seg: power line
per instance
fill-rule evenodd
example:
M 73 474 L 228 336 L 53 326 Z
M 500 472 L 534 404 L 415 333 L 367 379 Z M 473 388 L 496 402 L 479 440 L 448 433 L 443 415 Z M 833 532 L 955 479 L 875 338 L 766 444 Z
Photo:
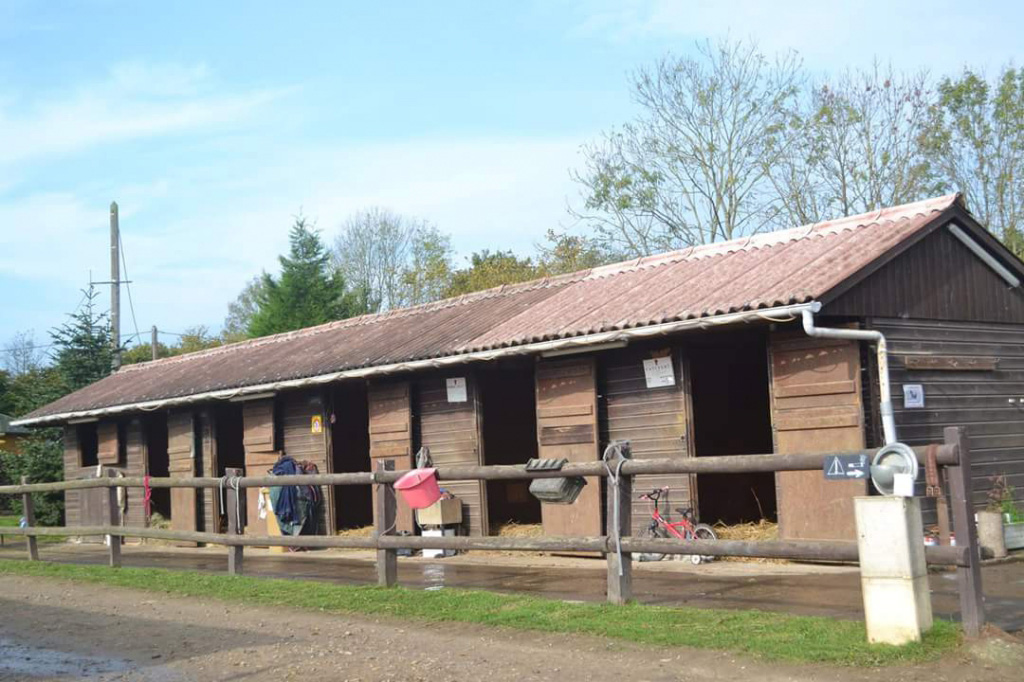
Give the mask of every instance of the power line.
M 131 291 L 130 280 L 127 269 L 126 257 L 120 230 L 118 230 L 117 235 L 120 252 L 120 260 L 122 269 L 124 273 L 125 284 L 128 296 L 130 310 L 132 318 L 133 326 L 135 330 L 135 338 L 139 338 L 140 334 L 138 328 Z

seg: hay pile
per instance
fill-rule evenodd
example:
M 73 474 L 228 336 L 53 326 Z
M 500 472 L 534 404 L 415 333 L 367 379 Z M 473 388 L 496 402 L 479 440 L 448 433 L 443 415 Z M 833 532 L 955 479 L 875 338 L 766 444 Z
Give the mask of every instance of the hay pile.
M 760 521 L 729 525 L 722 523 L 715 524 L 713 528 L 719 540 L 735 540 L 755 542 L 778 540 L 778 524 L 762 519 Z M 787 560 L 778 559 L 731 557 L 720 557 L 718 561 L 732 561 L 762 563 L 787 563 Z
M 538 538 L 543 536 L 543 529 L 542 524 L 521 524 L 513 521 L 509 521 L 499 527 L 495 534 L 499 537 L 526 538 Z
M 356 537 L 371 537 L 374 531 L 374 526 L 372 525 L 365 526 L 356 528 L 340 529 L 336 531 L 336 536 L 341 537 L 355 538 Z

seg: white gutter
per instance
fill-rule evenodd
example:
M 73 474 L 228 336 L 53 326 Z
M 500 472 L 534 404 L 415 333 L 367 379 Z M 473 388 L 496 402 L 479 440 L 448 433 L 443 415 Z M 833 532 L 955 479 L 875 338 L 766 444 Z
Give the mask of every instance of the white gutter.
M 604 332 L 568 338 L 474 352 L 431 359 L 420 360 L 334 372 L 317 376 L 266 383 L 234 389 L 226 389 L 170 398 L 62 413 L 12 421 L 12 425 L 29 426 L 67 422 L 73 419 L 90 418 L 136 411 L 153 411 L 193 403 L 214 400 L 229 400 L 251 395 L 326 384 L 346 379 L 363 378 L 407 371 L 443 368 L 472 362 L 496 360 L 500 358 L 587 347 L 647 338 L 688 330 L 759 321 L 791 321 L 818 303 L 804 303 L 679 321 L 628 329 Z
M 896 430 L 890 388 L 890 380 L 887 353 L 887 343 L 883 333 L 873 330 L 831 328 L 815 327 L 814 314 L 820 310 L 821 304 L 815 301 L 811 307 L 805 308 L 802 312 L 803 329 L 808 336 L 814 337 L 866 341 L 874 343 L 876 348 L 879 381 L 880 407 L 885 445 L 897 442 Z
M 970 250 L 990 268 L 994 271 L 1012 288 L 1018 287 L 1022 282 L 1000 263 L 985 249 L 959 227 L 954 223 L 949 223 L 947 227 L 951 234 Z

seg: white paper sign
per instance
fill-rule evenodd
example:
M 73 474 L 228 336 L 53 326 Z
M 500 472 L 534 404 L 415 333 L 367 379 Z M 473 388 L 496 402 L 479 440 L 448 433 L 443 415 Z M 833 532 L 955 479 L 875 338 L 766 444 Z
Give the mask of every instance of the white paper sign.
M 904 384 L 903 388 L 904 394 L 904 408 L 924 408 L 925 404 L 925 399 L 923 385 L 917 384 Z
M 674 370 L 671 356 L 666 356 L 648 359 L 643 360 L 647 388 L 651 388 L 675 386 Z
M 467 402 L 467 394 L 466 381 L 465 377 L 456 377 L 446 379 L 447 396 L 448 402 Z
M 895 473 L 893 483 L 893 492 L 895 496 L 909 497 L 913 497 L 914 493 L 914 477 L 908 473 Z

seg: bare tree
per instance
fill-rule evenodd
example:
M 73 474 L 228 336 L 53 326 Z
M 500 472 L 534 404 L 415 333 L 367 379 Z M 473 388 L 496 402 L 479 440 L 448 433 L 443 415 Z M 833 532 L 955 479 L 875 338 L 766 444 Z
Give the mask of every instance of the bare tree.
M 607 134 L 599 142 L 583 147 L 584 169 L 572 175 L 582 186 L 586 205 L 573 215 L 594 224 L 596 240 L 603 249 L 629 256 L 693 244 L 703 244 L 754 233 L 774 227 L 782 206 L 767 171 L 788 154 L 795 132 L 791 124 L 802 79 L 800 63 L 792 53 L 769 60 L 751 43 L 724 42 L 699 44 L 697 57 L 667 58 L 634 76 L 634 96 L 643 113 L 637 120 Z
M 370 311 L 385 310 L 435 300 L 447 286 L 451 273 L 451 255 L 450 238 L 425 221 L 403 216 L 386 209 L 376 207 L 356 213 L 344 223 L 335 243 L 334 260 L 350 288 L 365 295 Z
M 40 368 L 43 364 L 46 356 L 45 349 L 37 344 L 33 330 L 17 332 L 4 346 L 2 356 L 5 369 L 13 376 L 19 376 Z
M 242 340 L 248 337 L 248 331 L 250 323 L 258 308 L 259 297 L 264 285 L 264 275 L 262 274 L 250 280 L 243 288 L 235 300 L 228 304 L 228 312 L 223 325 L 222 335 L 225 342 L 233 342 Z
M 851 73 L 817 86 L 806 96 L 804 113 L 792 124 L 799 133 L 787 156 L 768 170 L 788 213 L 789 221 L 797 224 L 870 211 L 923 198 L 935 190 L 932 175 L 920 143 L 928 118 L 929 100 L 926 74 L 901 75 L 894 72 L 891 66 L 883 70 L 877 63 L 871 70 Z

